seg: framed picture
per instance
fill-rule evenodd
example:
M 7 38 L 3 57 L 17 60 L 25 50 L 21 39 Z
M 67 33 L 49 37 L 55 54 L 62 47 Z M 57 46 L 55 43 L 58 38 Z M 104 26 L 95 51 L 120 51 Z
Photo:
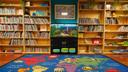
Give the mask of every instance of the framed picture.
M 55 19 L 75 19 L 75 5 L 55 5 Z

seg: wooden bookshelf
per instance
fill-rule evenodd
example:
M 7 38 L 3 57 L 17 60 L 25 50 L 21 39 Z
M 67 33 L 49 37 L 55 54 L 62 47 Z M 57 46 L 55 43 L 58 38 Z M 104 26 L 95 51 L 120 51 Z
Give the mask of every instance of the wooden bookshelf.
M 96 50 L 94 49 L 98 49 L 100 53 L 101 51 L 102 53 L 103 39 L 103 35 L 104 29 L 103 31 L 104 25 L 104 3 L 106 2 L 102 1 L 99 1 L 91 2 L 91 0 L 90 1 L 88 0 L 79 0 L 78 9 L 79 9 L 78 12 L 79 12 L 78 15 L 79 13 L 78 22 L 78 27 L 79 25 L 78 32 L 79 32 L 78 35 L 78 54 L 92 54 L 96 53 Z M 94 6 L 90 6 L 89 4 L 93 5 L 94 4 L 96 5 Z
M 121 50 L 128 50 L 128 45 L 127 41 L 128 37 L 128 16 L 128 10 L 127 5 L 128 7 L 128 1 L 124 0 L 119 0 L 121 1 L 115 0 L 83 0 L 79 0 L 78 5 L 78 13 L 79 11 L 78 20 L 79 21 L 78 24 L 79 27 L 78 32 L 79 32 L 78 37 L 78 54 L 81 54 L 81 50 L 83 55 L 85 51 L 85 54 L 90 53 L 96 53 L 96 51 L 98 51 L 98 49 L 97 48 L 95 52 L 95 47 L 98 45 L 96 44 L 92 44 L 92 40 L 94 39 L 101 40 L 101 43 L 98 44 L 101 51 L 98 52 L 100 53 L 112 53 L 117 52 Z M 95 27 L 97 26 L 101 26 L 104 28 L 100 31 L 94 31 L 96 30 Z M 97 21 L 98 20 L 100 21 Z M 93 29 L 95 30 L 92 30 Z M 90 44 L 87 44 L 88 43 Z
M 23 21 L 22 23 L 23 16 L 23 12 L 22 5 L 19 0 L 13 0 L 13 3 L 12 0 L 1 0 L 0 3 L 1 1 L 0 8 L 0 53 L 22 53 L 23 51 L 23 46 L 22 42 L 23 38 L 22 34 L 23 32 Z
M 127 41 L 128 37 L 127 34 L 128 36 L 128 29 L 127 31 L 128 21 L 127 23 L 128 18 L 126 17 L 124 17 L 128 15 L 127 10 L 128 12 L 128 8 L 126 6 L 128 5 L 128 1 L 120 0 L 121 1 L 116 0 L 118 1 L 106 1 L 105 8 L 105 14 L 106 12 L 105 19 L 106 20 L 105 27 L 105 36 L 104 40 L 105 38 L 105 44 L 104 42 L 105 46 L 104 49 L 104 53 L 126 53 L 121 51 L 125 51 L 128 50 L 128 45 Z
M 26 0 L 22 1 L 18 0 L 1 0 L 0 9 L 0 43 L 0 53 L 43 53 L 47 54 L 46 53 L 50 54 L 50 24 L 51 22 L 50 17 L 51 19 L 50 11 L 51 7 L 50 9 L 51 3 L 50 5 L 50 0 L 46 1 L 38 0 Z M 26 51 L 28 51 L 27 49 L 29 48 L 29 52 Z M 1 12 L 4 10 L 6 12 Z M 17 52 L 18 50 L 21 52 Z M 17 42 L 21 41 L 20 42 L 20 43 Z M 8 10 L 11 9 L 10 11 Z M 25 10 L 28 9 L 27 11 Z M 43 13 L 45 14 L 40 14 Z M 36 50 L 37 47 L 37 52 Z M 18 19 L 19 17 L 19 21 Z M 7 22 L 6 20 L 7 18 Z M 16 49 L 17 51 L 15 51 Z M 43 51 L 40 51 L 41 50 Z
M 37 1 L 31 0 L 25 0 L 24 3 L 25 4 L 24 7 L 24 19 L 26 19 L 24 23 L 24 25 L 27 29 L 24 30 L 26 34 L 27 31 L 28 35 L 28 36 L 26 35 L 24 39 L 25 39 L 25 42 L 34 42 L 34 44 L 32 43 L 25 43 L 25 49 L 24 53 L 37 54 L 37 53 L 50 54 L 50 45 L 51 47 L 50 42 L 50 26 L 51 22 L 50 18 L 51 14 L 50 16 L 51 12 L 50 14 L 51 7 L 50 9 L 51 3 L 50 5 L 50 0 L 44 1 L 46 0 L 35 0 Z M 28 22 L 26 21 L 29 20 L 34 20 L 30 22 Z M 33 27 L 37 28 L 35 29 L 33 29 Z M 32 29 L 29 29 L 29 27 L 32 28 Z

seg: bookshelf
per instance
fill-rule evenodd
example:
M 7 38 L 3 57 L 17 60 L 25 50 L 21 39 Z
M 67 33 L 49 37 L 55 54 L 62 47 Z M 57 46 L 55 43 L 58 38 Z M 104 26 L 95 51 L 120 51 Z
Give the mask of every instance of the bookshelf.
M 12 0 L 14 1 L 10 0 L 6 1 L 8 0 L 1 0 L 0 3 L 0 53 L 22 53 L 23 51 L 23 37 L 24 39 L 23 34 L 23 20 L 22 22 L 23 16 L 23 10 L 21 4 L 19 0 Z
M 103 50 L 103 36 L 104 32 L 103 34 L 104 30 L 104 3 L 105 3 L 104 1 L 96 0 L 97 1 L 91 0 L 79 0 L 78 8 L 79 8 L 78 28 L 78 54 L 88 54 L 101 53 L 103 52 L 102 48 Z
M 38 0 L 26 0 L 22 1 L 18 0 L 1 0 L 0 3 L 0 41 L 0 53 L 39 53 L 50 54 L 50 21 L 51 23 L 50 16 L 50 0 L 44 0 L 46 1 Z
M 128 49 L 128 1 L 126 0 L 93 0 L 87 1 L 89 0 L 79 0 L 78 6 L 79 10 L 78 23 L 79 27 L 78 32 L 79 32 L 78 37 L 78 54 L 86 54 L 102 53 L 106 54 L 111 53 L 128 53 L 126 52 Z M 94 44 L 94 41 L 96 41 L 96 44 Z
M 128 14 L 128 1 L 126 0 L 119 0 L 113 1 L 114 0 L 110 1 L 106 1 L 105 8 L 105 15 L 106 13 L 105 18 L 105 44 L 104 44 L 105 46 L 104 53 L 126 53 L 126 50 L 128 50 L 128 16 L 127 18 Z
M 25 41 L 25 51 L 23 52 L 32 54 L 35 53 L 39 53 L 50 54 L 50 45 L 51 47 L 50 42 L 50 20 L 51 22 L 50 17 L 50 0 L 25 0 L 24 3 L 24 27 L 25 35 L 24 33 L 25 37 L 24 35 L 25 39 L 24 37 Z

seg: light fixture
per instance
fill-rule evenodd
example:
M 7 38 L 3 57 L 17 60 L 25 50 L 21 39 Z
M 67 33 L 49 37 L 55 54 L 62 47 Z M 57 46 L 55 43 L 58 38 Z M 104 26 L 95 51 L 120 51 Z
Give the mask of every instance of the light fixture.
M 66 12 L 62 12 L 61 15 L 66 16 L 69 14 Z

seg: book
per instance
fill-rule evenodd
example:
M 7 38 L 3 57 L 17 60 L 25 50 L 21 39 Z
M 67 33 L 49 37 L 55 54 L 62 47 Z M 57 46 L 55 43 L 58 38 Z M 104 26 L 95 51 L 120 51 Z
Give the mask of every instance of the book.
M 37 45 L 37 41 L 32 39 L 26 39 L 25 42 L 26 45 Z
M 49 20 L 46 18 L 25 18 L 25 24 L 49 24 Z
M 28 24 L 26 25 L 25 26 L 25 31 L 38 31 L 37 25 L 32 24 L 34 25 Z
M 3 31 L 20 31 L 19 26 L 20 25 L 6 25 L 0 24 L 0 30 Z
M 5 24 L 22 24 L 22 17 L 0 17 L 0 23 Z
M 26 52 L 49 52 L 49 48 L 44 48 L 36 47 L 28 48 L 30 47 L 26 48 Z
M 16 12 L 17 12 L 15 8 L 0 8 L 0 15 L 17 15 Z
M 82 24 L 100 24 L 100 22 L 98 18 L 79 18 L 79 23 Z
M 107 18 L 106 21 L 107 24 L 118 24 L 118 22 L 117 18 Z
M 102 31 L 103 30 L 103 26 L 86 26 L 84 30 L 87 31 Z
M 22 36 L 22 32 L 1 32 L 0 34 L 0 38 L 21 38 Z
M 22 45 L 23 44 L 23 40 L 21 39 L 11 39 L 9 43 L 9 45 Z

